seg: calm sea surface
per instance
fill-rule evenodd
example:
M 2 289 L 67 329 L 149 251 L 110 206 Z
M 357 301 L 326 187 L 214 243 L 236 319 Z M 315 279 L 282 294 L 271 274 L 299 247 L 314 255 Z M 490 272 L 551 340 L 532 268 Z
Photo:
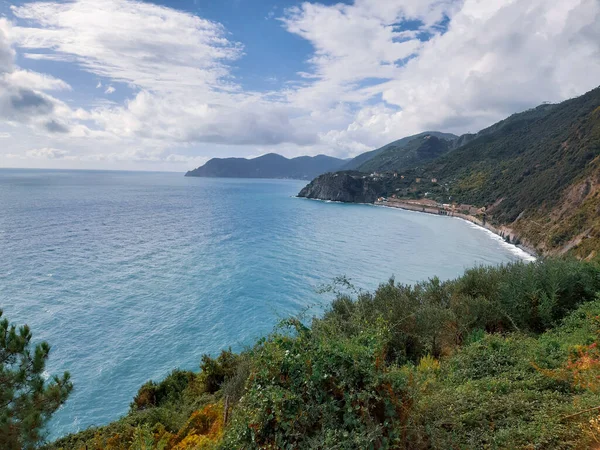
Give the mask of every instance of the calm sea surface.
M 496 237 L 461 220 L 364 205 L 336 204 L 293 198 L 305 183 L 298 181 L 183 178 L 182 174 L 74 171 L 0 170 L 0 306 L 11 321 L 30 324 L 36 340 L 45 339 L 52 345 L 48 373 L 70 370 L 76 389 L 50 425 L 50 437 L 57 437 L 93 425 L 102 425 L 123 415 L 136 391 L 147 379 L 159 380 L 175 367 L 197 370 L 202 353 L 214 354 L 229 346 L 238 349 L 270 331 L 277 321 L 312 304 L 316 315 L 330 298 L 316 293 L 317 288 L 344 274 L 358 287 L 372 289 L 393 275 L 398 281 L 410 283 L 436 275 L 446 280 L 462 273 L 464 269 L 480 264 L 497 264 L 522 258 L 523 254 Z

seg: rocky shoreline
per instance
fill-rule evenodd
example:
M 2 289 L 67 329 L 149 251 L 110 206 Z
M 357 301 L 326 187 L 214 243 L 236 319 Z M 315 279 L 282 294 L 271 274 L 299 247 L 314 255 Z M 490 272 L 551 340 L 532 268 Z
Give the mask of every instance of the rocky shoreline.
M 381 187 L 377 181 L 363 176 L 358 176 L 349 172 L 326 173 L 312 181 L 299 192 L 298 197 L 324 200 L 337 201 L 349 203 L 374 203 L 378 198 L 381 191 Z

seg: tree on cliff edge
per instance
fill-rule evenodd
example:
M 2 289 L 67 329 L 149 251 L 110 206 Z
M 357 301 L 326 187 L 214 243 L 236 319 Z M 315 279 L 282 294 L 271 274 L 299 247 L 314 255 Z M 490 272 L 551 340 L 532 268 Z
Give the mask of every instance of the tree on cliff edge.
M 66 400 L 73 388 L 69 373 L 65 372 L 61 378 L 55 376 L 47 383 L 43 375 L 50 348 L 49 343 L 43 342 L 31 349 L 30 344 L 32 333 L 27 325 L 18 328 L 5 319 L 0 321 L 0 448 L 6 450 L 32 449 L 43 440 L 43 428 L 52 415 Z M 0 320 L 3 313 L 0 309 Z

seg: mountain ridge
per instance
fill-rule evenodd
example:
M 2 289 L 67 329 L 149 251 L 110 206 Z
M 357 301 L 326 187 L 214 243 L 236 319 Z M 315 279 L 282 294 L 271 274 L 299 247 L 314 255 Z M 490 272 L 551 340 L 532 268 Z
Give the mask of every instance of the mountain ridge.
M 186 173 L 185 177 L 214 177 L 237 178 L 278 178 L 311 179 L 323 173 L 337 170 L 347 161 L 325 155 L 295 157 L 290 159 L 275 153 L 269 153 L 258 157 L 250 159 L 242 158 L 213 158 L 204 165 Z
M 358 183 L 370 182 L 370 189 L 376 188 L 377 197 L 395 196 L 399 199 L 426 199 L 434 205 L 451 204 L 461 205 L 466 209 L 481 210 L 479 220 L 491 223 L 505 230 L 509 239 L 526 243 L 542 254 L 570 253 L 582 258 L 592 258 L 600 253 L 600 87 L 581 96 L 556 104 L 546 104 L 515 114 L 474 134 L 463 135 L 455 141 L 455 148 L 433 159 L 422 166 L 413 165 L 395 176 L 390 172 L 396 170 L 392 164 L 381 168 L 376 180 L 355 176 Z M 318 177 L 302 190 L 298 196 L 323 199 L 327 196 L 344 197 L 325 186 L 331 178 Z M 440 213 L 446 212 L 440 205 Z
M 363 172 L 399 171 L 424 164 L 445 154 L 457 148 L 455 142 L 458 137 L 437 132 L 429 133 L 429 132 L 410 137 L 399 145 L 390 144 L 389 146 L 384 147 L 384 151 L 377 154 L 359 166 L 357 170 Z M 441 136 L 453 136 L 450 140 Z
M 427 131 L 414 135 L 405 137 L 392 142 L 377 149 L 365 152 L 353 158 L 340 169 L 341 171 L 354 170 L 360 170 L 361 166 L 370 161 L 381 154 L 394 148 L 402 148 L 411 141 L 417 138 L 427 136 L 425 135 L 430 135 L 447 140 L 458 139 L 457 135 L 435 131 Z

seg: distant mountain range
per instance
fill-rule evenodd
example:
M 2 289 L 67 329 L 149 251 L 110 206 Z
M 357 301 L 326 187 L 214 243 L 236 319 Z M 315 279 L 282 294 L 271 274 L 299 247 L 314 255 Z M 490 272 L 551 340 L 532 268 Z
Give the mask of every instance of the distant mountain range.
M 453 134 L 431 131 L 403 138 L 386 145 L 378 149 L 361 154 L 351 160 L 344 160 L 324 155 L 320 155 L 313 157 L 306 156 L 289 159 L 274 153 L 267 154 L 253 159 L 239 158 L 213 158 L 204 165 L 194 170 L 187 172 L 185 176 L 192 177 L 265 178 L 275 178 L 312 179 L 324 173 L 347 170 L 355 170 L 367 172 L 395 169 L 417 165 L 432 160 L 453 149 L 459 138 Z
M 324 155 L 320 155 L 312 157 L 306 156 L 289 159 L 277 154 L 271 153 L 253 159 L 237 158 L 213 158 L 204 165 L 194 170 L 187 172 L 185 176 L 192 177 L 218 177 L 241 178 L 273 178 L 312 179 L 324 173 L 338 170 L 348 161 Z
M 300 196 L 333 200 L 368 202 L 380 196 L 392 196 L 409 199 L 427 198 L 442 203 L 458 203 L 485 208 L 485 220 L 506 230 L 512 238 L 528 244 L 544 254 L 572 253 L 579 257 L 590 258 L 600 255 L 600 87 L 582 96 L 559 104 L 546 104 L 512 116 L 475 134 L 469 134 L 458 137 L 430 132 L 400 140 L 372 152 L 365 153 L 347 163 L 343 168 L 353 170 L 320 176 L 301 191 Z

